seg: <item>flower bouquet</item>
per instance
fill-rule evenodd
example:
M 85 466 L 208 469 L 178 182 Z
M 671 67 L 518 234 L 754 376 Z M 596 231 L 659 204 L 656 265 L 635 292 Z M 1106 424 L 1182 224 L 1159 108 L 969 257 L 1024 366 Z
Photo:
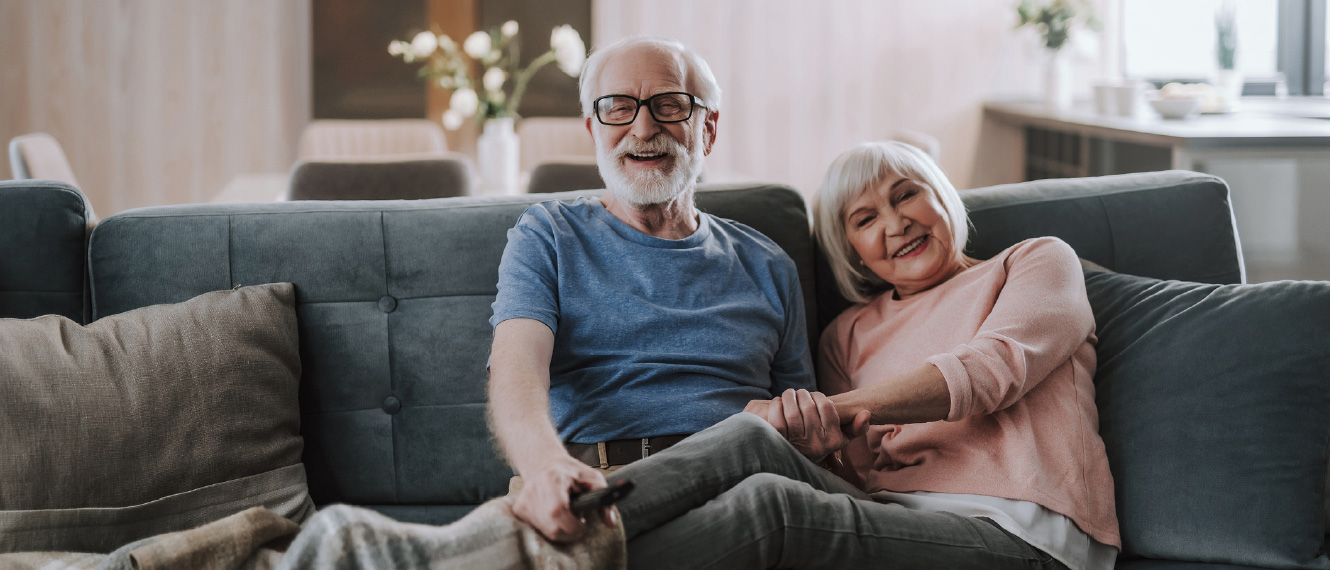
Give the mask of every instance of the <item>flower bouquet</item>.
M 530 79 L 540 68 L 555 62 L 562 71 L 572 77 L 578 77 L 586 57 L 585 45 L 577 31 L 567 25 L 555 27 L 551 33 L 550 48 L 524 68 L 519 68 L 518 22 L 510 20 L 494 30 L 473 32 L 460 46 L 446 35 L 423 30 L 409 41 L 393 40 L 387 50 L 407 63 L 424 62 L 417 75 L 434 81 L 441 88 L 452 90 L 449 108 L 441 118 L 446 129 L 454 130 L 460 127 L 465 118 L 474 116 L 482 122 L 488 119 L 520 117 L 517 111 Z M 472 76 L 472 61 L 478 62 L 481 72 L 478 78 Z

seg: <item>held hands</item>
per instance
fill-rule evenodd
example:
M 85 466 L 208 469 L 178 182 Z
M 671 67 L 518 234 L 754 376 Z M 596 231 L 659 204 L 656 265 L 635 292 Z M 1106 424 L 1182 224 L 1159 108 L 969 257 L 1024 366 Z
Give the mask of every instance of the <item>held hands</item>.
M 513 514 L 520 520 L 529 524 L 552 542 L 572 542 L 581 538 L 586 532 L 586 522 L 572 512 L 570 496 L 572 492 L 583 492 L 606 487 L 607 483 L 602 473 L 567 455 L 563 455 L 529 477 L 523 477 L 523 485 L 512 505 Z M 599 513 L 606 525 L 612 527 L 617 524 L 612 509 L 606 508 Z
M 843 425 L 834 405 L 823 393 L 789 389 L 779 397 L 768 400 L 753 400 L 743 410 L 764 418 L 804 456 L 814 462 L 820 462 L 828 455 L 843 448 L 854 438 L 867 432 L 870 413 L 866 410 L 861 411 Z

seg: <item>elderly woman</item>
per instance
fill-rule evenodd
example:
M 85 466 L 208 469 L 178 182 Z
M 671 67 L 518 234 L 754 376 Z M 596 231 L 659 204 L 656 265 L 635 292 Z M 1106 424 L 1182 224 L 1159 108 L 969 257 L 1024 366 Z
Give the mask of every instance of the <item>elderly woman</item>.
M 1120 545 L 1111 477 L 1094 404 L 1094 324 L 1077 257 L 1069 246 L 1054 237 L 1026 240 L 983 262 L 964 256 L 968 222 L 957 192 L 929 157 L 911 146 L 888 142 L 858 145 L 834 160 L 815 203 L 817 233 L 842 293 L 857 304 L 833 321 L 822 336 L 818 374 L 822 393 L 789 392 L 771 401 L 756 401 L 741 413 L 657 455 L 619 470 L 609 480 L 635 479 L 640 491 L 620 504 L 632 567 L 733 567 L 1070 568 L 1075 570 L 1112 568 Z

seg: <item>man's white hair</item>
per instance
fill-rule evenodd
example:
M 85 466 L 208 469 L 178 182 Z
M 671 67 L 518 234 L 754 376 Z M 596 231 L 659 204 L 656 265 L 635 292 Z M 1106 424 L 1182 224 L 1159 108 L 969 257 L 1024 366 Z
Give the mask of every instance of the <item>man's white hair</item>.
M 617 41 L 607 46 L 596 48 L 586 61 L 579 80 L 580 100 L 584 117 L 594 117 L 592 106 L 594 99 L 599 95 L 594 92 L 598 85 L 601 72 L 606 62 L 618 54 L 638 47 L 647 46 L 665 53 L 673 54 L 683 61 L 685 74 L 684 87 L 701 100 L 709 111 L 719 111 L 721 107 L 722 92 L 709 66 L 704 59 L 678 41 L 656 37 L 632 36 Z

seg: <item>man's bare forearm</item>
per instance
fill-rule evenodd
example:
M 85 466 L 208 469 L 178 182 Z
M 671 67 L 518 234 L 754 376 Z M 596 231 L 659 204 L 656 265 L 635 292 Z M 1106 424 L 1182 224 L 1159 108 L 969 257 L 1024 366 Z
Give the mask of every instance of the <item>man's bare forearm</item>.
M 549 416 L 549 367 L 554 335 L 542 322 L 526 319 L 512 319 L 501 323 L 496 327 L 494 345 L 491 353 L 490 378 L 488 390 L 490 428 L 510 465 L 520 474 L 524 475 L 567 454 Z
M 525 474 L 542 465 L 547 465 L 560 454 L 566 453 L 552 423 L 549 413 L 547 388 L 527 378 L 505 378 L 502 374 L 492 371 L 490 383 L 490 423 L 501 450 L 511 466 L 520 474 Z

